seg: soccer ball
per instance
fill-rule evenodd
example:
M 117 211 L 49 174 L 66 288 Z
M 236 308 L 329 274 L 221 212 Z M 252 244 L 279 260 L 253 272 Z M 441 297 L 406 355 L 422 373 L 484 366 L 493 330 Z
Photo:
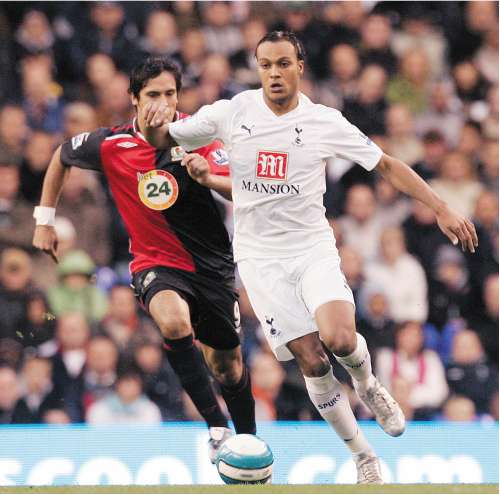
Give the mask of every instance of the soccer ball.
M 238 434 L 227 439 L 218 452 L 216 460 L 216 465 L 221 479 L 227 484 L 259 484 L 270 483 L 271 479 L 273 462 L 273 455 L 268 445 L 262 440 L 254 435 L 246 434 Z

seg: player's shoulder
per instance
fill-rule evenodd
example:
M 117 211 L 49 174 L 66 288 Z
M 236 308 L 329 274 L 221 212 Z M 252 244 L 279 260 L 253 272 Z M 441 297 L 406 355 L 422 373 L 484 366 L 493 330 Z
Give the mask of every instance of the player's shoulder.
M 341 112 L 337 109 L 318 103 L 309 102 L 311 103 L 308 106 L 308 111 L 316 116 L 320 119 L 330 121 L 340 121 L 343 117 Z

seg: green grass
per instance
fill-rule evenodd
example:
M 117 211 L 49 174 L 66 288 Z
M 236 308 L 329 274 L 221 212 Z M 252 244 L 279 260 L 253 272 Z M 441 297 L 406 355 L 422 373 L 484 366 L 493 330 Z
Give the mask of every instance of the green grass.
M 131 485 L 125 486 L 36 486 L 0 487 L 0 493 L 19 493 L 28 494 L 51 493 L 61 494 L 70 493 L 85 493 L 89 494 L 110 493 L 177 493 L 182 494 L 199 493 L 203 494 L 208 493 L 231 494 L 301 493 L 357 494 L 361 493 L 372 494 L 394 494 L 398 493 L 405 494 L 454 494 L 499 493 L 499 484 L 386 484 L 382 485 L 361 486 L 355 485 L 219 485 L 178 485 L 144 486 Z

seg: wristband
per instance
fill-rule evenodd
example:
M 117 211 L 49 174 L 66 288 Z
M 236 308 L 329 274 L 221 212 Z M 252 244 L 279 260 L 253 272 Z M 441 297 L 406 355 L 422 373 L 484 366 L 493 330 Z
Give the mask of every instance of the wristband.
M 39 226 L 43 225 L 44 226 L 55 226 L 55 213 L 56 209 L 52 207 L 40 206 L 35 206 L 33 216 L 36 220 L 36 225 Z

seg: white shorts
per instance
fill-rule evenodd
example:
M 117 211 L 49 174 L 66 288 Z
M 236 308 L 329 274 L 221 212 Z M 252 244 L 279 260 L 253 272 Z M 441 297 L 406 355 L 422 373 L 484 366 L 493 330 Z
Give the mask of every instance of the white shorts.
M 258 259 L 254 258 L 244 259 L 238 262 L 238 270 L 254 310 L 260 322 L 265 335 L 278 360 L 283 361 L 293 359 L 293 356 L 286 346 L 288 342 L 297 338 L 317 331 L 314 315 L 317 308 L 326 302 L 340 300 L 355 304 L 352 292 L 340 267 L 340 260 L 335 246 L 328 244 L 320 244 L 301 256 L 276 259 Z

